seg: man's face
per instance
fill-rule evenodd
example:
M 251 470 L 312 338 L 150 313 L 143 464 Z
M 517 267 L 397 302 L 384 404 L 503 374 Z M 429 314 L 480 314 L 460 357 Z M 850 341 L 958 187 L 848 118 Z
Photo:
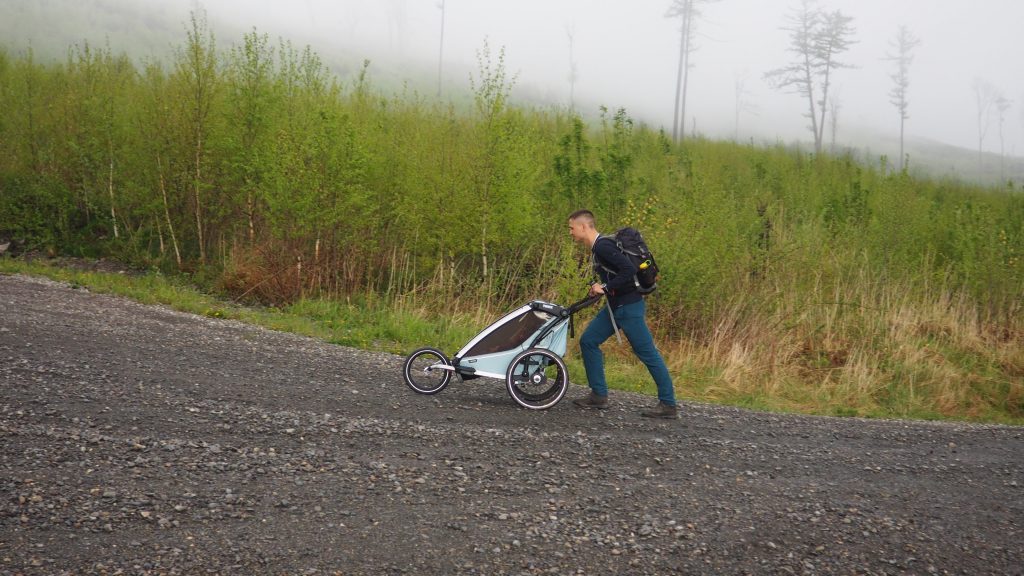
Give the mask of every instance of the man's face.
M 575 242 L 583 242 L 586 237 L 585 230 L 586 232 L 586 223 L 581 220 L 575 220 L 569 219 L 569 232 Z

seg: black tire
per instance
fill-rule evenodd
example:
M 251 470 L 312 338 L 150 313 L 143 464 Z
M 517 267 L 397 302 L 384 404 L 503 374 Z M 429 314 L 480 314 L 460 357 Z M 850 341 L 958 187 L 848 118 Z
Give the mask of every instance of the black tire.
M 452 372 L 449 361 L 442 352 L 436 349 L 427 347 L 416 350 L 407 356 L 403 369 L 404 382 L 414 391 L 421 394 L 431 395 L 439 393 L 451 382 Z
M 568 386 L 568 372 L 563 360 L 559 355 L 549 350 L 540 348 L 531 348 L 517 355 L 509 365 L 506 375 L 506 384 L 508 392 L 515 402 L 525 408 L 538 410 L 550 408 L 559 402 L 566 393 Z

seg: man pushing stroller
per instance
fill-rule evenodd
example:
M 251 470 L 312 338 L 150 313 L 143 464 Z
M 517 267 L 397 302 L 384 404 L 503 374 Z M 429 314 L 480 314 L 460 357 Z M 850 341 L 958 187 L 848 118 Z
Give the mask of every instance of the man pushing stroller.
M 601 235 L 597 230 L 594 214 L 588 210 L 577 210 L 568 217 L 570 234 L 574 240 L 591 249 L 600 281 L 590 286 L 590 296 L 605 294 L 608 301 L 589 324 L 580 338 L 581 352 L 590 390 L 589 396 L 574 400 L 574 404 L 584 409 L 604 409 L 608 407 L 608 393 L 601 345 L 614 334 L 617 326 L 625 333 L 632 351 L 646 366 L 656 385 L 659 403 L 653 408 L 640 414 L 645 417 L 674 419 L 679 417 L 672 379 L 662 356 L 656 346 L 646 322 L 646 306 L 642 293 L 638 291 L 634 278 L 637 268 L 610 237 Z

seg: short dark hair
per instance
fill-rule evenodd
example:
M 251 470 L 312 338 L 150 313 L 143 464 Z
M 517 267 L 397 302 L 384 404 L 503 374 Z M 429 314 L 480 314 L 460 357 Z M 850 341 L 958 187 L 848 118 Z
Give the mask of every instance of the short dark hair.
M 592 225 L 595 225 L 596 219 L 592 211 L 585 209 L 581 209 L 575 211 L 569 215 L 568 220 L 583 220 L 588 222 Z

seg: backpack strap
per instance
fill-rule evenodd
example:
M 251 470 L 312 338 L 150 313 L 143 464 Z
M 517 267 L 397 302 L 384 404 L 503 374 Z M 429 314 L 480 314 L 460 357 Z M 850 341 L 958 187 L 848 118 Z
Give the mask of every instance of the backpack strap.
M 592 255 L 595 268 L 599 267 L 609 274 L 614 275 L 618 274 L 616 271 L 604 265 L 594 248 L 599 240 L 606 239 L 613 242 L 618 246 L 618 243 L 614 236 L 607 236 L 599 233 L 592 248 Z

